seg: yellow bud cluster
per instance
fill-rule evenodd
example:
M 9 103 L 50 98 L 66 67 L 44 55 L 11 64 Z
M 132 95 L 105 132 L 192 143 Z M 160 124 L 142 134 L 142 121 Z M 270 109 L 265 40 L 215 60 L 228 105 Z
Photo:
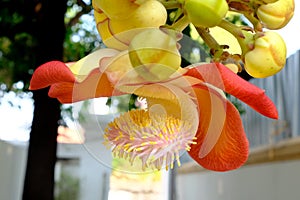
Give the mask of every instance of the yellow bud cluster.
M 128 50 L 131 64 L 139 75 L 144 79 L 148 81 L 159 81 L 167 79 L 180 68 L 181 60 L 177 42 L 179 38 L 172 36 L 166 31 L 160 30 L 174 30 L 180 32 L 189 25 L 194 26 L 206 44 L 210 49 L 214 61 L 221 62 L 230 68 L 236 73 L 244 69 L 252 76 L 258 78 L 267 77 L 273 75 L 282 69 L 285 65 L 286 53 L 286 48 L 285 43 L 280 35 L 269 31 L 265 32 L 264 28 L 273 29 L 280 29 L 286 25 L 291 19 L 294 13 L 295 4 L 293 0 L 178 0 L 94 0 L 93 3 L 98 30 L 104 43 L 107 47 L 119 50 Z M 240 53 L 232 53 L 226 49 L 230 44 L 229 40 L 220 40 L 216 37 L 228 37 L 225 35 L 217 36 L 210 34 L 210 30 L 217 27 L 223 29 L 235 37 L 241 50 Z M 227 17 L 233 12 L 242 15 L 248 19 L 252 26 L 239 26 L 232 23 Z M 219 44 L 218 41 L 225 41 L 225 44 Z M 166 10 L 170 10 L 170 15 L 169 17 Z
M 294 13 L 295 4 L 293 0 L 252 0 L 248 1 L 228 0 L 229 9 L 245 16 L 252 23 L 252 27 L 239 26 L 235 25 L 228 21 L 223 19 L 217 26 L 224 29 L 236 38 L 242 51 L 240 55 L 240 61 L 232 63 L 234 65 L 228 65 L 228 61 L 233 60 L 232 57 L 236 57 L 236 55 L 232 55 L 227 52 L 221 52 L 223 51 L 218 45 L 209 43 L 211 39 L 206 42 L 212 48 L 213 52 L 217 52 L 219 54 L 214 55 L 216 60 L 224 62 L 228 66 L 233 66 L 240 62 L 242 62 L 247 73 L 256 78 L 263 78 L 274 75 L 284 67 L 286 59 L 286 46 L 284 41 L 279 34 L 269 31 L 264 31 L 264 28 L 273 29 L 281 29 L 290 21 Z M 224 37 L 222 34 L 220 37 Z
M 167 19 L 167 13 L 165 7 L 158 1 L 154 0 L 150 0 L 137 3 L 135 1 L 121 0 L 95 0 L 93 4 L 95 11 L 94 15 L 96 20 L 97 26 L 98 31 L 104 43 L 107 47 L 116 49 L 121 50 L 127 49 L 130 42 L 134 36 L 140 32 L 145 28 L 151 28 L 158 27 L 165 24 Z

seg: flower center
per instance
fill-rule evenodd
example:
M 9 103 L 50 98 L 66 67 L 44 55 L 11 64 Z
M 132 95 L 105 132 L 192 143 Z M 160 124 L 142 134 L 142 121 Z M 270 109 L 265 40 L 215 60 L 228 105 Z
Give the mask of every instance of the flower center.
M 194 133 L 190 131 L 191 125 L 189 122 L 181 120 L 172 116 L 153 113 L 145 110 L 132 110 L 129 112 L 125 113 L 110 123 L 109 123 L 104 135 L 105 143 L 112 146 L 114 156 L 119 156 L 117 157 L 128 159 L 132 164 L 136 157 L 140 158 L 142 162 L 142 166 L 143 170 L 148 167 L 155 168 L 160 170 L 164 165 L 168 171 L 169 165 L 172 170 L 174 160 L 177 160 L 178 165 L 180 166 L 179 153 L 182 150 L 190 150 L 190 145 L 196 143 L 192 140 L 195 140 Z

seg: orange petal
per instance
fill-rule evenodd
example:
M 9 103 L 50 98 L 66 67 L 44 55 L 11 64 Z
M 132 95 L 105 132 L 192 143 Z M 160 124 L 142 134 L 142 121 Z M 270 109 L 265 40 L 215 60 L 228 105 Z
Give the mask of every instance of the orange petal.
M 49 96 L 58 99 L 62 103 L 69 103 L 97 97 L 105 97 L 115 95 L 120 95 L 119 91 L 115 91 L 111 83 L 108 79 L 106 75 L 102 73 L 97 69 L 92 70 L 90 74 L 86 76 L 84 80 L 81 82 L 76 81 L 74 75 L 66 64 L 58 61 L 51 61 L 40 66 L 34 73 L 31 80 L 30 85 L 30 90 L 35 90 L 51 86 L 49 92 Z
M 82 82 L 77 82 L 73 83 L 67 82 L 57 83 L 52 85 L 49 91 L 49 96 L 58 99 L 62 103 L 70 103 L 88 99 L 100 97 L 104 97 L 120 95 L 123 94 L 116 90 L 115 90 L 111 83 L 107 78 L 106 74 L 101 73 L 98 69 L 94 69 Z
M 55 83 L 63 82 L 67 82 L 74 83 L 75 81 L 75 77 L 68 67 L 63 62 L 57 61 L 51 61 L 42 65 L 36 69 L 32 76 L 29 89 L 31 90 L 35 90 L 47 87 Z
M 194 67 L 189 69 L 185 75 L 195 77 L 213 85 L 236 97 L 244 102 L 261 114 L 271 118 L 278 119 L 278 113 L 276 107 L 272 101 L 265 93 L 265 91 L 238 76 L 222 64 L 218 63 L 208 63 L 210 64 L 205 64 Z
M 207 169 L 218 171 L 226 171 L 238 168 L 247 160 L 248 154 L 248 147 L 249 149 L 248 141 L 244 132 L 242 122 L 238 110 L 228 101 L 221 96 L 217 92 L 207 88 L 206 86 L 198 84 L 199 85 L 194 86 L 194 90 L 197 97 L 200 114 L 200 121 L 196 137 L 196 144 L 191 144 L 191 150 L 188 152 L 195 161 Z

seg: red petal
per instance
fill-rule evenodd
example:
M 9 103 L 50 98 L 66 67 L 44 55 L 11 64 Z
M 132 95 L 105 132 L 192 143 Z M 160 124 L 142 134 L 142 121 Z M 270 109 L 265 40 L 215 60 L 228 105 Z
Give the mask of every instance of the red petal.
M 65 64 L 65 63 L 58 61 L 51 61 L 42 65 L 36 69 L 32 76 L 29 89 L 31 90 L 35 90 L 47 87 L 55 83 L 62 82 L 69 82 L 73 83 L 75 82 L 75 78 L 73 74 L 70 70 Z
M 265 91 L 239 77 L 225 66 L 219 63 L 209 63 L 211 64 L 206 64 L 195 67 L 189 69 L 185 75 L 192 76 L 200 79 L 217 87 L 234 96 L 238 98 L 247 104 L 255 110 L 260 113 L 266 116 L 271 118 L 278 119 L 278 113 L 276 107 L 270 98 L 266 96 Z
M 60 82 L 52 85 L 49 92 L 49 96 L 55 98 L 56 98 L 62 103 L 69 103 L 99 97 L 105 97 L 118 95 L 122 94 L 118 91 L 114 89 L 107 77 L 106 74 L 102 74 L 98 69 L 94 69 L 85 79 L 83 82 L 77 82 L 73 83 L 67 82 Z
M 248 141 L 244 132 L 242 122 L 238 110 L 228 101 L 215 92 L 212 92 L 202 86 L 198 85 L 194 89 L 199 104 L 200 116 L 200 121 L 199 128 L 196 135 L 196 144 L 191 144 L 191 150 L 188 152 L 192 158 L 206 169 L 218 171 L 226 171 L 238 168 L 248 159 L 248 147 L 249 149 Z M 223 105 L 225 109 L 224 121 L 220 120 L 213 120 L 219 117 L 213 117 L 213 106 L 219 107 L 217 106 Z M 205 155 L 201 155 L 201 151 L 211 144 L 205 144 L 208 143 L 215 144 Z M 222 123 L 221 132 L 210 132 L 210 128 L 214 129 L 214 126 L 221 126 L 217 123 Z M 207 137 L 218 139 L 215 141 L 207 141 Z M 208 131 L 211 134 L 215 134 L 218 136 L 211 135 L 207 135 Z
M 106 74 L 101 73 L 98 69 L 94 69 L 82 82 L 77 82 L 73 74 L 68 67 L 64 63 L 57 61 L 51 61 L 40 66 L 34 73 L 31 80 L 30 85 L 30 90 L 35 90 L 51 86 L 49 92 L 49 96 L 58 99 L 62 103 L 70 103 L 88 99 L 98 97 L 105 97 L 115 95 L 120 95 L 119 91 L 115 91 L 111 83 L 107 78 Z

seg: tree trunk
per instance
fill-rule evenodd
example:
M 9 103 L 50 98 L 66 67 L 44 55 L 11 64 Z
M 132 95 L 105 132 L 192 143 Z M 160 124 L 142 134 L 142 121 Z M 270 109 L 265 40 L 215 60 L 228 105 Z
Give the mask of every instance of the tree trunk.
M 48 88 L 33 92 L 34 104 L 34 115 L 31 128 L 29 146 L 28 150 L 27 165 L 24 183 L 23 194 L 23 200 L 54 200 L 54 170 L 56 161 L 57 135 L 58 120 L 60 119 L 60 105 L 57 100 L 48 97 Z M 38 20 L 37 21 L 33 20 L 34 26 L 34 34 L 36 34 L 38 45 L 36 53 L 37 60 L 36 63 L 37 66 L 51 60 L 62 60 L 63 56 L 63 43 L 65 35 L 64 15 L 66 11 L 66 0 L 41 0 L 39 1 L 34 1 L 35 3 L 32 8 L 36 16 L 33 18 Z M 28 1 L 28 3 L 33 3 Z

